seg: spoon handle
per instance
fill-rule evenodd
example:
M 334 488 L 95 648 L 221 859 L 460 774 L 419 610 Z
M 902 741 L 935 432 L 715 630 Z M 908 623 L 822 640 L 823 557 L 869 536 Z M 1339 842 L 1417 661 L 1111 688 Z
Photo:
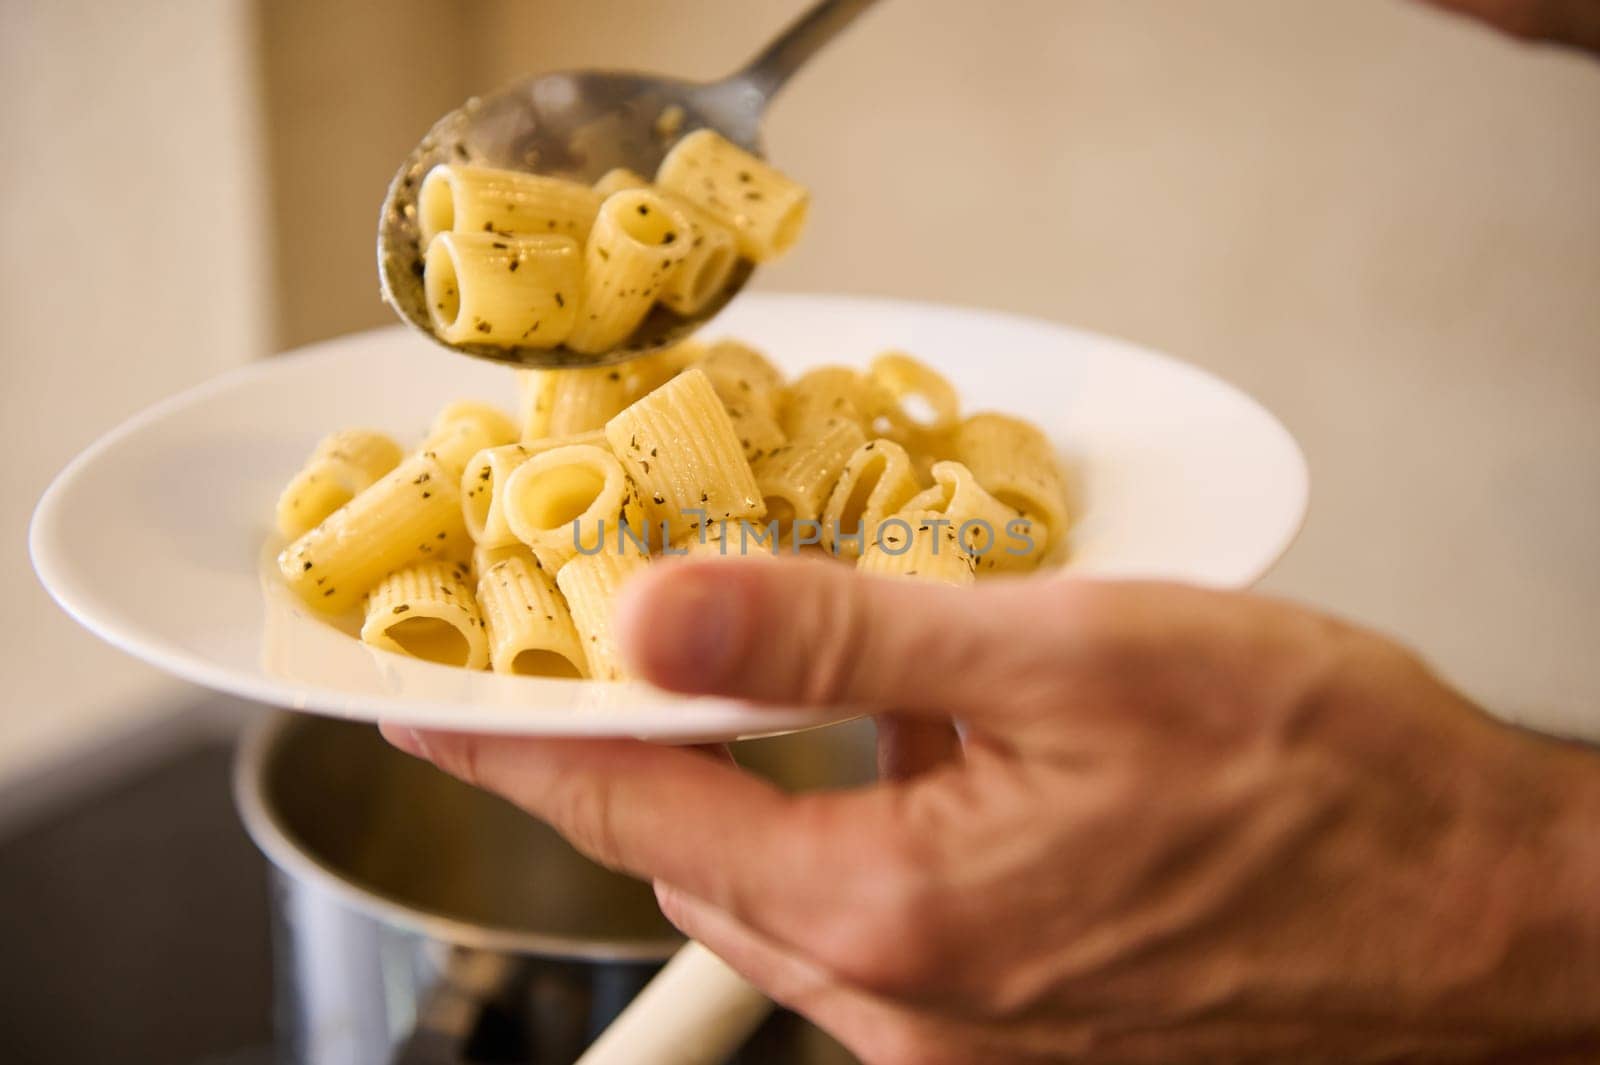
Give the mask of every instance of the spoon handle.
M 843 31 L 861 14 L 878 0 L 821 0 L 783 32 L 741 70 L 726 80 L 743 85 L 759 98 L 762 109 L 774 98 L 793 74 L 816 53 Z

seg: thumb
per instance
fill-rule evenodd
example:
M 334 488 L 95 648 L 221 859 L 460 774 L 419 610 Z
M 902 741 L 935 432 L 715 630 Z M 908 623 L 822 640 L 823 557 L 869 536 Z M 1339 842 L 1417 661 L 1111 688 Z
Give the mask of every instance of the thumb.
M 619 601 L 616 622 L 621 648 L 638 676 L 674 691 L 737 697 L 760 702 L 854 707 L 959 716 L 1000 708 L 1008 691 L 1038 690 L 1030 680 L 1052 673 L 1051 639 L 1028 615 L 1022 582 L 998 582 L 988 590 L 863 577 L 834 564 L 809 560 L 708 560 L 659 565 L 632 580 Z

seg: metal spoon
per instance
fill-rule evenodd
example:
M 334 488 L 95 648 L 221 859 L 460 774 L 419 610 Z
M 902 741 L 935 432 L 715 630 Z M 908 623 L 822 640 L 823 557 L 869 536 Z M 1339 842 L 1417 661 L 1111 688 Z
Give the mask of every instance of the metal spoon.
M 446 343 L 434 334 L 425 300 L 415 200 L 425 174 L 438 163 L 463 162 L 534 172 L 589 182 L 618 166 L 651 176 L 672 144 L 685 133 L 708 126 L 744 149 L 761 156 L 760 121 L 770 101 L 801 66 L 877 0 L 821 0 L 741 70 L 719 81 L 704 84 L 637 73 L 596 71 L 561 72 L 528 78 L 491 97 L 472 99 L 437 122 L 403 164 L 390 185 L 380 216 L 377 250 L 383 297 L 401 317 L 442 346 L 464 354 L 531 368 L 604 365 L 621 362 L 681 340 L 722 309 L 752 275 L 750 263 L 740 262 L 723 293 L 697 314 L 685 318 L 657 305 L 625 345 L 597 356 L 559 347 L 546 349 Z

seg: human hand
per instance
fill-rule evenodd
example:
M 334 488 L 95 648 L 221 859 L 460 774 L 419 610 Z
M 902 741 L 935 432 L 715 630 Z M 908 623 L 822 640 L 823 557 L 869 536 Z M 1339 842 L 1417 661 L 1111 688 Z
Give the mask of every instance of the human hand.
M 1423 0 L 1433 6 L 1473 16 L 1516 36 L 1531 40 L 1543 40 L 1573 45 L 1600 53 L 1600 0 Z
M 524 806 L 603 863 L 655 881 L 666 914 L 774 997 L 826 1027 L 868 1063 L 1547 1060 L 1600 1047 L 1600 770 L 1593 755 L 1491 722 L 1395 645 L 1298 608 L 1261 598 L 1168 585 L 1039 579 L 962 588 L 863 579 L 825 563 L 761 562 L 670 563 L 636 580 L 618 610 L 623 645 L 641 675 L 668 688 L 777 702 L 893 709 L 886 761 L 897 778 L 859 791 L 790 797 L 705 752 L 622 742 L 538 740 L 385 730 L 395 743 Z

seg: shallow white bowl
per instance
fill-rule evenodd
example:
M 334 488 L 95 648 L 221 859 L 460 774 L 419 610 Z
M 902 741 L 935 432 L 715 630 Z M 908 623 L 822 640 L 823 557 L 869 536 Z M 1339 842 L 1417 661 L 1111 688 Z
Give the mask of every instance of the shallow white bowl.
M 70 464 L 47 490 L 34 515 L 30 544 L 36 571 L 55 599 L 86 627 L 125 651 L 193 682 L 277 706 L 354 718 L 469 730 L 555 735 L 616 735 L 698 743 L 810 727 L 844 716 L 803 709 L 754 708 L 729 700 L 676 697 L 640 684 L 603 684 L 467 672 L 372 650 L 304 609 L 276 579 L 272 517 L 275 496 L 321 436 L 340 426 L 371 426 L 413 441 L 445 401 L 466 396 L 511 404 L 512 378 L 504 368 L 446 355 L 398 326 L 322 343 L 230 373 L 155 406 L 108 434 Z M 1248 396 L 1194 367 L 1122 342 L 1034 320 L 962 308 L 836 296 L 744 295 L 707 332 L 749 340 L 790 372 L 825 363 L 861 364 L 886 347 L 909 350 L 950 376 L 969 411 L 997 409 L 1031 418 L 1051 435 L 1073 475 L 1079 516 L 1072 532 L 1070 574 L 1172 578 L 1216 586 L 1247 587 L 1286 551 L 1303 519 L 1309 487 L 1304 459 L 1286 429 Z

